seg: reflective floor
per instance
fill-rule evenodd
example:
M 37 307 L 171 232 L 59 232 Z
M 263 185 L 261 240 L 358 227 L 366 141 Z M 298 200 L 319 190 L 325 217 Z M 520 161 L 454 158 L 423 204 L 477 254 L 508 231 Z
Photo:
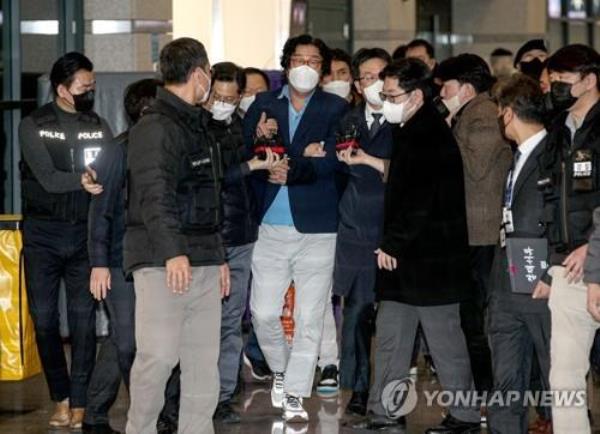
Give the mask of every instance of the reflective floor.
M 314 396 L 305 403 L 311 419 L 308 425 L 289 424 L 285 426 L 280 416 L 280 411 L 272 408 L 270 403 L 269 384 L 255 382 L 246 370 L 244 372 L 245 386 L 235 406 L 242 414 L 242 423 L 238 425 L 216 425 L 216 434 L 288 434 L 313 433 L 326 434 L 345 433 L 368 433 L 364 430 L 355 430 L 350 427 L 354 419 L 344 415 L 344 408 L 350 394 L 343 392 L 335 399 L 324 399 Z M 19 434 L 23 433 L 40 434 L 60 434 L 70 432 L 67 430 L 51 430 L 47 428 L 47 421 L 54 406 L 49 400 L 46 384 L 42 374 L 22 382 L 0 382 L 0 434 Z M 420 399 L 416 408 L 408 417 L 407 434 L 423 433 L 427 427 L 437 424 L 442 418 L 442 407 L 427 407 L 424 399 Z M 126 391 L 122 389 L 118 400 L 111 412 L 111 423 L 115 429 L 124 430 L 128 400 Z M 422 364 L 419 368 L 417 386 L 420 391 L 433 391 L 439 388 L 436 380 Z M 600 386 L 591 386 L 590 402 L 594 419 L 600 422 Z M 482 428 L 482 433 L 488 432 Z M 420 398 L 424 395 L 419 393 Z

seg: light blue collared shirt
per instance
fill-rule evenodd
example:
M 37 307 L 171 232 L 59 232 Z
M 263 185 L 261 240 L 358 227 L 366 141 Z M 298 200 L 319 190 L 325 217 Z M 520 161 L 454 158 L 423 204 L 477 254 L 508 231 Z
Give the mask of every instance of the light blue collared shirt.
M 265 224 L 283 226 L 294 226 L 289 197 L 288 186 L 281 186 L 271 205 L 263 217 L 262 223 Z M 290 144 L 293 140 L 294 136 L 312 96 L 314 92 L 309 95 L 306 99 L 304 105 L 300 111 L 296 111 L 291 101 L 288 85 L 284 85 L 278 98 L 287 98 L 288 102 L 288 116 L 289 134 Z

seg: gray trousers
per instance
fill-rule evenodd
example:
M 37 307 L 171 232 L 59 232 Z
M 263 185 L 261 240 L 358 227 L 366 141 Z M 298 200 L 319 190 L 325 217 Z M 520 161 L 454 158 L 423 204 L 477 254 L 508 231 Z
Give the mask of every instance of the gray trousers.
M 219 359 L 220 391 L 219 402 L 227 401 L 232 398 L 237 385 L 240 365 L 240 359 L 243 346 L 241 323 L 246 307 L 251 268 L 252 255 L 254 244 L 245 245 L 227 248 L 227 261 L 230 271 L 231 288 L 229 297 L 223 300 L 222 305 L 220 354 Z
M 134 282 L 136 297 L 135 328 L 137 351 L 131 373 L 130 388 L 131 400 L 126 430 L 126 434 L 155 434 L 157 419 L 164 402 L 165 387 L 173 369 L 179 361 L 181 369 L 181 393 L 178 433 L 183 434 L 210 434 L 214 432 L 212 418 L 218 400 L 219 388 L 218 362 L 221 307 L 219 284 L 219 267 L 192 267 L 192 282 L 188 292 L 182 295 L 175 294 L 166 287 L 166 268 L 144 268 L 134 272 Z
M 386 385 L 395 380 L 400 380 L 408 377 L 417 327 L 421 323 L 438 375 L 442 387 L 446 392 L 469 391 L 474 388 L 468 352 L 460 320 L 459 303 L 436 306 L 416 306 L 390 301 L 379 302 L 376 324 L 376 347 L 374 351 L 374 380 L 370 390 L 368 408 L 378 415 L 385 416 L 386 412 L 382 404 L 381 396 Z M 479 408 L 453 406 L 448 409 L 454 417 L 464 422 L 480 422 Z

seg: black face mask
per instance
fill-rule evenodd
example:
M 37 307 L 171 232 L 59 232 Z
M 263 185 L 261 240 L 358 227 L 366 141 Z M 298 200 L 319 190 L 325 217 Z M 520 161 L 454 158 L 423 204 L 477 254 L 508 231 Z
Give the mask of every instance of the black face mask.
M 433 99 L 433 103 L 435 107 L 440 114 L 445 120 L 450 114 L 450 112 L 446 105 L 443 102 L 443 98 L 442 100 L 441 96 L 438 96 Z
M 77 112 L 88 112 L 92 110 L 94 106 L 95 94 L 95 90 L 89 90 L 89 91 L 76 95 L 72 94 L 73 99 L 74 103 L 74 107 Z
M 547 111 L 550 108 L 554 112 L 561 112 L 568 109 L 574 105 L 577 100 L 577 98 L 572 95 L 571 91 L 573 84 L 559 81 L 551 82 L 550 100 L 552 107 L 546 107 Z
M 536 80 L 540 79 L 542 72 L 544 68 L 543 62 L 538 58 L 534 58 L 533 60 L 526 62 L 520 62 L 519 64 L 521 72 L 526 75 Z

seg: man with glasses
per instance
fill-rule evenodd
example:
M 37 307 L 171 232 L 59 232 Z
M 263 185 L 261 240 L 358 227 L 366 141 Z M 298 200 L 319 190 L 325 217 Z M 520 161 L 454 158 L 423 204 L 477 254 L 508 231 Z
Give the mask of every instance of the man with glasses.
M 284 47 L 281 64 L 285 71 L 288 83 L 280 90 L 257 95 L 244 120 L 244 134 L 247 149 L 252 151 L 255 137 L 276 135 L 287 155 L 282 164 L 271 170 L 269 177 L 254 177 L 254 190 L 257 197 L 260 226 L 252 263 L 253 282 L 250 302 L 255 332 L 268 364 L 274 375 L 271 396 L 273 407 L 283 408 L 285 420 L 308 421 L 308 415 L 302 405 L 302 398 L 310 396 L 323 328 L 323 321 L 332 283 L 337 224 L 337 207 L 338 195 L 335 182 L 335 171 L 338 164 L 335 152 L 335 132 L 340 119 L 346 110 L 347 104 L 342 98 L 322 91 L 318 86 L 322 74 L 327 73 L 331 62 L 329 49 L 322 41 L 309 35 L 289 38 Z M 292 279 L 295 284 L 295 330 L 291 351 L 286 341 L 280 318 L 286 292 Z M 304 157 L 304 150 L 311 144 L 318 144 L 318 157 Z
M 384 83 L 382 95 L 384 120 L 394 125 L 394 150 L 387 175 L 382 239 L 376 252 L 379 270 L 376 289 L 379 304 L 376 322 L 376 344 L 374 381 L 369 393 L 369 409 L 373 413 L 356 428 L 383 429 L 404 424 L 402 408 L 398 409 L 395 397 L 399 390 L 395 385 L 407 381 L 417 325 L 421 324 L 436 366 L 442 388 L 455 394 L 472 391 L 473 383 L 467 349 L 460 322 L 459 303 L 466 298 L 471 283 L 468 262 L 468 246 L 464 186 L 461 155 L 450 129 L 431 101 L 430 72 L 426 64 L 417 59 L 404 59 L 385 68 L 381 74 Z M 479 431 L 480 411 L 457 403 L 449 407 L 449 413 L 439 426 L 426 430 L 427 434 L 455 434 Z
M 383 222 L 384 185 L 383 180 L 384 162 L 390 158 L 392 143 L 392 126 L 383 118 L 382 109 L 383 103 L 379 94 L 383 84 L 378 75 L 391 61 L 390 55 L 382 48 L 363 48 L 356 53 L 352 62 L 354 82 L 357 92 L 366 100 L 347 114 L 339 125 L 340 134 L 355 134 L 361 148 L 357 150 L 350 148 L 338 152 L 338 158 L 347 165 L 348 182 L 340 201 L 339 210 L 340 216 L 334 274 L 334 294 L 344 297 L 340 371 L 340 387 L 352 390 L 352 397 L 346 409 L 347 414 L 366 415 L 370 374 L 370 345 L 373 331 L 376 265 L 374 251 L 379 246 Z

